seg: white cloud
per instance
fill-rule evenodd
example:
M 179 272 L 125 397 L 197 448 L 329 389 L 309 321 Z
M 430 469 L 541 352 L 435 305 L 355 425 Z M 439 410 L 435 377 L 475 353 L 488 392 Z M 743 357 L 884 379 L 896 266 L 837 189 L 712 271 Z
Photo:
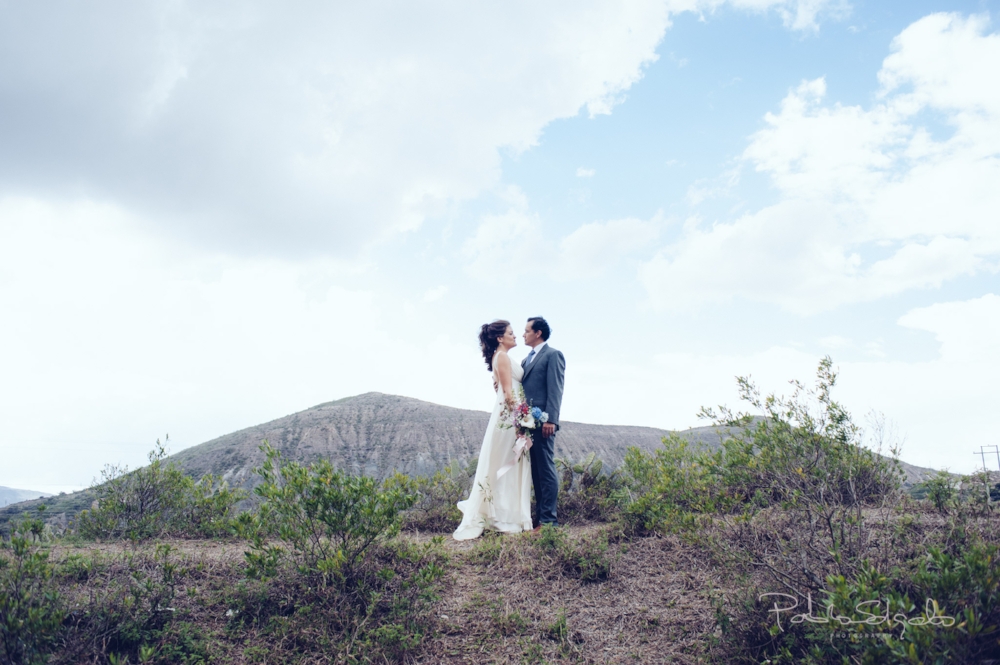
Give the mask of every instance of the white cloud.
M 853 344 L 852 340 L 836 335 L 830 335 L 819 339 L 819 344 L 824 347 L 832 349 L 837 349 L 848 348 L 854 345 Z
M 940 303 L 912 310 L 899 319 L 899 324 L 906 327 L 933 333 L 941 345 L 940 356 L 942 361 L 950 363 L 971 363 L 977 365 L 981 363 L 1000 364 L 1000 345 L 996 344 L 1000 336 L 1000 296 L 988 294 L 979 298 L 966 301 Z M 988 375 L 993 373 L 987 365 L 981 365 L 976 373 Z
M 776 303 L 793 312 L 808 313 L 921 288 L 936 287 L 955 277 L 994 269 L 1000 254 L 1000 225 L 995 224 L 1000 197 L 1000 96 L 991 83 L 1000 64 L 1000 36 L 987 33 L 985 19 L 937 13 L 913 24 L 897 37 L 879 75 L 882 101 L 870 109 L 823 104 L 826 88 L 823 78 L 805 82 L 783 99 L 779 112 L 765 116 L 767 127 L 753 136 L 743 159 L 770 178 L 781 199 L 775 204 L 730 222 L 688 226 L 679 240 L 663 249 L 639 271 L 654 303 L 668 307 L 687 307 L 739 298 Z M 928 108 L 943 114 L 954 133 L 946 138 L 935 138 L 921 113 Z
M 561 240 L 557 257 L 553 264 L 553 277 L 561 280 L 578 279 L 599 276 L 627 255 L 646 248 L 659 238 L 661 221 L 657 218 L 647 221 L 631 218 L 602 222 L 596 222 L 583 225 Z
M 535 248 L 539 247 L 542 239 L 540 217 L 523 207 L 515 206 L 505 213 L 487 215 L 483 217 L 474 235 L 463 243 L 462 253 L 466 261 L 466 272 L 475 278 L 495 284 L 512 283 L 532 270 L 547 270 L 547 264 L 538 262 Z
M 489 403 L 489 389 L 475 345 L 438 322 L 439 308 L 418 308 L 408 316 L 402 308 L 402 297 L 376 289 L 376 271 L 327 259 L 289 260 L 235 257 L 200 251 L 136 230 L 136 220 L 118 207 L 89 203 L 55 204 L 8 197 L 0 199 L 0 371 L 0 420 L 5 424 L 0 440 L 0 486 L 85 485 L 108 462 L 142 463 L 155 438 L 169 432 L 175 450 L 329 400 L 374 390 L 465 406 Z
M 972 472 L 978 460 L 971 454 L 982 443 L 994 443 L 983 436 L 995 431 L 996 377 L 1000 372 L 1000 351 L 995 341 L 1000 335 L 1000 297 L 991 294 L 973 300 L 941 303 L 913 310 L 898 320 L 900 325 L 932 333 L 940 344 L 940 354 L 934 358 L 916 362 L 882 361 L 880 342 L 867 344 L 872 360 L 838 362 L 838 350 L 832 354 L 840 375 L 835 397 L 864 425 L 864 415 L 873 410 L 884 413 L 897 424 L 904 439 L 901 459 L 914 464 L 965 473 Z M 694 417 L 700 407 L 719 404 L 738 405 L 734 376 L 750 376 L 764 392 L 789 393 L 787 381 L 795 378 L 811 385 L 819 354 L 779 345 L 754 353 L 662 353 L 639 365 L 568 355 L 574 362 L 574 382 L 567 384 L 566 419 L 592 421 L 597 413 L 605 423 L 607 395 L 615 395 L 615 422 L 673 428 L 707 425 Z M 849 341 L 834 338 L 822 340 L 835 347 Z
M 425 302 L 435 302 L 441 300 L 447 293 L 449 289 L 446 285 L 442 285 L 426 291 L 423 298 Z
M 596 170 L 582 167 L 578 167 L 576 171 L 576 176 L 582 178 L 588 178 L 592 177 L 596 174 Z
M 0 127 L 0 188 L 9 193 L 85 194 L 130 209 L 170 232 L 228 251 L 348 255 L 380 234 L 417 227 L 425 217 L 491 189 L 500 178 L 500 148 L 520 151 L 532 146 L 547 123 L 586 110 L 592 115 L 610 112 L 651 61 L 673 13 L 719 7 L 721 0 L 603 0 L 456 4 L 431 0 L 409 3 L 284 3 L 267 0 L 222 5 L 181 0 L 173 3 L 23 3 L 6 6 L 0 28 L 0 96 L 4 101 L 4 121 Z M 771 8 L 797 16 L 789 25 L 800 27 L 814 19 L 817 0 L 739 0 L 735 5 L 761 11 Z
M 377 1 L 351 5 L 314 2 L 296 5 L 260 0 L 235 6 L 180 2 L 156 6 L 130 3 L 7 6 L 0 30 L 0 96 L 4 97 L 5 120 L 0 130 L 0 184 L 8 191 L 88 192 L 91 196 L 131 208 L 203 243 L 272 253 L 290 250 L 342 255 L 386 230 L 411 228 L 447 204 L 472 198 L 498 182 L 501 147 L 521 151 L 533 145 L 545 124 L 587 108 L 591 114 L 607 113 L 656 57 L 654 50 L 669 23 L 669 3 L 655 0 L 456 5 L 428 0 L 405 6 Z

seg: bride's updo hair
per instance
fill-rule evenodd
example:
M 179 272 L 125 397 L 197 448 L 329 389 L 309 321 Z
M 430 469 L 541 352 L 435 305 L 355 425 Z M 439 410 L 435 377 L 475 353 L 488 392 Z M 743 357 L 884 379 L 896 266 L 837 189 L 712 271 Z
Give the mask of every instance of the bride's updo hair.
M 497 320 L 482 325 L 479 337 L 480 344 L 485 361 L 489 371 L 493 371 L 492 361 L 499 344 L 498 338 L 503 337 L 511 323 L 504 320 Z

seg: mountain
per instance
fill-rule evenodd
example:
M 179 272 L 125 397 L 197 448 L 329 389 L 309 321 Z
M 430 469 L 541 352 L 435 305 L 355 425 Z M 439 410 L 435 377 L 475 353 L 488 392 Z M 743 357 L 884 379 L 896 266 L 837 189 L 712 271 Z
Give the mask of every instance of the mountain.
M 288 459 L 306 463 L 323 458 L 331 460 L 339 469 L 384 478 L 395 470 L 410 475 L 428 475 L 449 464 L 465 465 L 477 458 L 489 417 L 489 413 L 442 406 L 411 398 L 377 393 L 369 393 L 318 405 L 307 410 L 226 435 L 182 451 L 169 458 L 196 479 L 209 472 L 221 476 L 233 486 L 252 487 L 257 479 L 251 471 L 264 460 L 259 445 L 266 439 Z M 584 424 L 564 421 L 556 441 L 556 456 L 577 462 L 593 451 L 604 463 L 605 470 L 619 467 L 629 446 L 652 452 L 671 431 L 647 427 Z M 0 507 L 0 530 L 11 519 L 45 502 L 50 521 L 65 526 L 68 519 L 90 505 L 96 496 L 93 489 L 38 501 L 39 493 L 27 493 L 32 500 L 16 506 Z M 676 432 L 700 449 L 718 449 L 728 429 L 708 426 Z M 933 476 L 936 471 L 902 463 L 907 487 Z
M 449 464 L 465 465 L 477 458 L 489 417 L 489 413 L 442 406 L 411 398 L 377 393 L 369 393 L 324 404 L 260 425 L 235 432 L 179 452 L 171 458 L 193 477 L 212 472 L 239 486 L 253 484 L 252 469 L 264 460 L 258 446 L 266 439 L 288 459 L 305 462 L 321 458 L 330 459 L 337 467 L 351 472 L 383 478 L 395 471 L 411 475 L 428 475 Z M 636 446 L 645 450 L 654 450 L 669 431 L 649 427 L 613 426 L 563 422 L 556 440 L 556 456 L 578 461 L 592 451 L 612 468 L 620 464 L 628 447 Z
M 17 489 L 0 486 L 0 507 L 28 500 L 51 496 L 50 494 L 31 490 L 27 490 Z
M 443 406 L 411 398 L 373 392 L 326 403 L 267 423 L 235 432 L 177 453 L 171 457 L 189 474 L 195 477 L 210 473 L 222 476 L 233 486 L 251 486 L 255 481 L 251 470 L 264 459 L 258 447 L 266 439 L 287 459 L 306 462 L 322 458 L 330 459 L 337 467 L 351 472 L 383 478 L 395 471 L 411 475 L 428 475 L 449 464 L 465 465 L 477 458 L 490 413 Z M 634 446 L 647 451 L 655 450 L 670 431 L 647 427 L 584 424 L 564 421 L 556 440 L 556 457 L 577 461 L 593 451 L 609 470 L 621 464 L 627 449 Z M 726 428 L 707 426 L 676 432 L 698 448 L 717 449 L 728 432 Z M 933 475 L 936 471 L 902 463 L 906 484 L 911 485 Z

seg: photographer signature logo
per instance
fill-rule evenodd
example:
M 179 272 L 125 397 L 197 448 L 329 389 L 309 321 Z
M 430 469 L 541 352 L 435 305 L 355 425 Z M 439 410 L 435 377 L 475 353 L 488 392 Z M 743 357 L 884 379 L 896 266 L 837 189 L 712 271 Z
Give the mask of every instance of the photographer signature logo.
M 928 625 L 944 627 L 953 627 L 957 621 L 954 617 L 943 615 L 936 601 L 931 599 L 925 600 L 925 610 L 923 615 L 911 618 L 906 614 L 898 612 L 891 614 L 887 602 L 884 613 L 880 613 L 881 600 L 871 600 L 858 603 L 854 608 L 856 616 L 861 614 L 864 618 L 859 619 L 841 614 L 835 614 L 833 605 L 827 606 L 826 613 L 817 616 L 813 615 L 813 602 L 810 593 L 806 595 L 807 607 L 805 612 L 792 615 L 789 620 L 791 624 L 811 623 L 820 624 L 833 624 L 839 626 L 864 625 L 871 626 L 883 626 L 890 629 L 901 627 L 901 637 L 909 626 L 919 626 Z M 777 627 L 783 632 L 780 615 L 792 612 L 799 608 L 799 601 L 795 596 L 783 593 L 765 593 L 758 596 L 758 602 L 769 596 L 777 598 L 768 612 L 774 614 Z M 778 605 L 782 598 L 787 601 L 782 605 Z

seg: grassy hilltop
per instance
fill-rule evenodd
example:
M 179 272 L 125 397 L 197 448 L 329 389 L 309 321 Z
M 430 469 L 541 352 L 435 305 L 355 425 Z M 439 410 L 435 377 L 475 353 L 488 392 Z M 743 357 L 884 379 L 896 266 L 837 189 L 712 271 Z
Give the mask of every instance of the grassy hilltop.
M 919 501 L 903 490 L 907 474 L 893 458 L 868 449 L 850 416 L 830 396 L 836 377 L 824 359 L 813 390 L 802 390 L 789 399 L 761 397 L 747 381 L 740 384 L 752 416 L 724 410 L 713 415 L 721 439 L 712 447 L 668 432 L 655 447 L 629 447 L 612 470 L 594 454 L 562 459 L 559 515 L 566 527 L 519 535 L 487 534 L 473 542 L 456 543 L 447 536 L 459 519 L 454 503 L 468 493 L 472 468 L 458 461 L 429 475 L 384 474 L 379 477 L 346 473 L 327 459 L 300 461 L 274 446 L 261 451 L 251 481 L 235 487 L 210 474 L 198 479 L 158 448 L 145 468 L 129 472 L 111 468 L 69 528 L 32 507 L 0 551 L 0 663 L 317 663 L 456 662 L 702 663 L 985 662 L 999 658 L 1000 514 L 985 492 L 989 478 L 933 476 L 920 483 Z

